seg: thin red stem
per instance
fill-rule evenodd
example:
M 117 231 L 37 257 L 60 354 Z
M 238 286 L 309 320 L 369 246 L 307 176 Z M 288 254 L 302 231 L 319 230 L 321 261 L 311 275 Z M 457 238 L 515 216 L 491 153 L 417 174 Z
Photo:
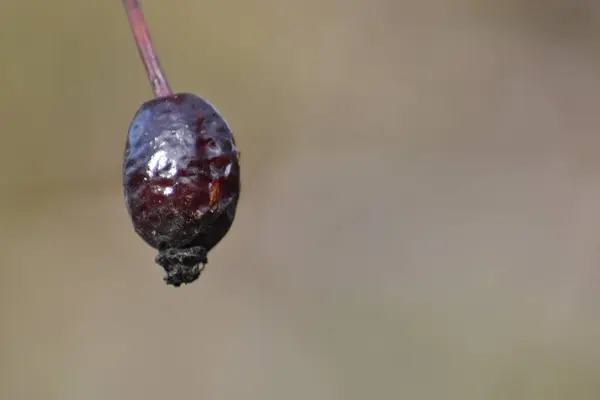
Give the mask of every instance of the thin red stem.
M 172 95 L 167 79 L 160 65 L 157 55 L 154 50 L 152 44 L 147 24 L 144 17 L 139 0 L 122 0 L 137 47 L 142 61 L 146 70 L 150 84 L 154 93 L 155 97 L 164 97 Z

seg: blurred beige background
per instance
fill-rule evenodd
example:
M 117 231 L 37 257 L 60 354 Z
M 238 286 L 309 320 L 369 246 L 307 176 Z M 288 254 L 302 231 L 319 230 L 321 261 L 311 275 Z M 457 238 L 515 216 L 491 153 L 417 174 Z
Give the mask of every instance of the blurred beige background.
M 120 2 L 59 0 L 43 3 L 2 0 L 0 16 L 0 123 L 3 150 L 0 158 L 2 273 L 0 296 L 0 398 L 9 400 L 308 399 L 473 399 L 600 399 L 600 3 L 589 0 L 459 0 L 143 1 L 155 43 L 174 90 L 198 93 L 216 104 L 236 130 L 243 163 L 243 194 L 234 229 L 212 253 L 202 279 L 178 290 L 165 285 L 153 252 L 132 231 L 122 198 L 121 165 L 127 127 L 139 104 L 151 96 Z

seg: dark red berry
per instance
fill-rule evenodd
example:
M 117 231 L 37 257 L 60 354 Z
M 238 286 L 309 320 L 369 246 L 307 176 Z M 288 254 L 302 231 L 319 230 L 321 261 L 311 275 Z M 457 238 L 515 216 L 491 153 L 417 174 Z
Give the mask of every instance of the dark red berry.
M 166 270 L 165 282 L 175 286 L 196 281 L 207 261 L 207 254 L 228 232 L 233 222 L 240 193 L 240 176 L 239 155 L 232 132 L 225 120 L 213 106 L 202 98 L 188 93 L 172 94 L 151 47 L 149 37 L 138 2 L 124 0 L 134 35 L 147 70 L 156 98 L 141 104 L 129 128 L 124 157 L 124 193 L 127 207 L 135 230 L 146 243 L 159 251 L 155 261 Z
M 193 281 L 200 275 L 200 264 L 207 263 L 206 254 L 225 236 L 233 221 L 240 191 L 239 156 L 231 130 L 215 108 L 203 99 L 192 94 L 178 94 L 167 97 L 150 100 L 141 106 L 130 127 L 124 156 L 124 183 L 126 203 L 136 231 L 149 245 L 160 251 L 156 260 L 167 272 L 167 282 L 176 285 Z

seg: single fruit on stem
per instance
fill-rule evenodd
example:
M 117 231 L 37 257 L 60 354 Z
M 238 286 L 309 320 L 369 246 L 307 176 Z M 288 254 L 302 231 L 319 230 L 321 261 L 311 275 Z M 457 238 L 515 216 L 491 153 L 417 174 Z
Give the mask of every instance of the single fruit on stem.
M 154 99 L 144 102 L 137 111 L 130 125 L 125 148 L 123 170 L 124 198 L 135 231 L 150 246 L 158 250 L 155 260 L 166 272 L 164 280 L 175 287 L 196 281 L 208 260 L 207 253 L 218 244 L 228 232 L 234 220 L 241 189 L 239 155 L 231 129 L 215 107 L 201 97 L 188 93 L 172 93 L 152 46 L 149 33 L 138 0 L 123 0 L 124 5 L 139 52 L 155 95 Z

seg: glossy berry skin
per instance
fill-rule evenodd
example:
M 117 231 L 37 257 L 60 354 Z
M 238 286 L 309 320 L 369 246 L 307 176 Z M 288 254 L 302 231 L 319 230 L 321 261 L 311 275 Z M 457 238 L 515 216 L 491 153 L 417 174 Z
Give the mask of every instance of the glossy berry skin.
M 181 93 L 151 100 L 142 104 L 130 125 L 124 156 L 124 194 L 128 210 L 135 230 L 146 243 L 159 251 L 156 262 L 166 270 L 165 282 L 175 286 L 196 281 L 207 259 L 207 254 L 226 234 L 233 223 L 240 192 L 240 174 L 239 155 L 231 129 L 215 108 L 208 102 L 193 94 Z

